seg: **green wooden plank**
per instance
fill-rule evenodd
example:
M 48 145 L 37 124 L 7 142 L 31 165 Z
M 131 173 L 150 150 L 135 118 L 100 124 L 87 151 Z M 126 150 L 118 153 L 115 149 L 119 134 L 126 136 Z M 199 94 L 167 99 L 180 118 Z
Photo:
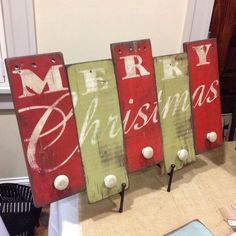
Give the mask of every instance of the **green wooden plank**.
M 113 65 L 111 60 L 90 62 L 72 65 L 68 67 L 68 74 L 70 86 L 72 94 L 75 111 L 77 127 L 79 138 L 86 183 L 88 199 L 91 204 L 98 201 L 120 192 L 122 188 L 121 184 L 125 182 L 128 188 L 128 179 L 125 166 L 125 159 L 122 127 L 120 115 L 119 104 Z M 105 187 L 104 180 L 107 175 L 114 175 L 117 180 L 116 185 L 111 188 Z
M 175 170 L 182 168 L 185 165 L 195 160 L 195 155 L 191 117 L 191 108 L 189 84 L 188 67 L 188 63 L 186 54 L 177 54 L 168 56 L 158 57 L 154 59 L 157 87 L 158 92 L 159 110 L 163 140 L 164 162 L 165 170 L 169 173 L 171 164 L 175 164 L 176 166 Z M 183 161 L 179 159 L 177 152 L 184 149 L 189 153 L 187 159 Z

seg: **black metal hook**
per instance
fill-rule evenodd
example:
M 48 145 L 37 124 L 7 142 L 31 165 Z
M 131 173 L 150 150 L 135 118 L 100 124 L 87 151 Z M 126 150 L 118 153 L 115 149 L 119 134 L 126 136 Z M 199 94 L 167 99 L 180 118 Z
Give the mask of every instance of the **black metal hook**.
M 122 191 L 120 193 L 121 198 L 120 202 L 120 206 L 119 211 L 121 214 L 123 211 L 123 206 L 125 193 L 126 183 L 122 183 L 121 187 L 122 185 Z
M 171 186 L 174 172 L 175 166 L 175 164 L 171 164 L 171 170 L 169 174 L 168 172 L 169 177 L 168 188 L 167 187 L 167 192 L 170 192 L 171 190 Z

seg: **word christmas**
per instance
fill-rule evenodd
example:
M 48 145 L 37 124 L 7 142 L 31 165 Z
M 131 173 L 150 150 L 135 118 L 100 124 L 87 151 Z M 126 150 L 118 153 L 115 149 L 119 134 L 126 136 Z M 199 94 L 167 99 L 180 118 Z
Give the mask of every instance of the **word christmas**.
M 222 144 L 221 116 L 219 90 L 216 43 L 214 39 L 184 43 L 184 53 L 153 58 L 150 40 L 143 40 L 111 44 L 111 50 L 112 60 L 108 60 L 80 63 L 65 67 L 61 53 L 55 53 L 5 59 L 24 152 L 35 204 L 41 206 L 68 196 L 86 189 L 89 202 L 93 203 L 118 193 L 129 187 L 128 174 L 161 163 L 162 170 L 169 172 L 174 164 L 176 170 L 195 160 L 195 155 L 216 147 Z

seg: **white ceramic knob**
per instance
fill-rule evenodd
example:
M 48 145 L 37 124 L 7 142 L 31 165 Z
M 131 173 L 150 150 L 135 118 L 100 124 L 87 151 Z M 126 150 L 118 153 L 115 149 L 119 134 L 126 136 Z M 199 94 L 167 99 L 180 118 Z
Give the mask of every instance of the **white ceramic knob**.
M 104 183 L 107 188 L 113 188 L 117 183 L 117 179 L 115 175 L 107 175 L 104 179 Z
M 145 159 L 151 159 L 152 158 L 154 153 L 153 148 L 148 146 L 148 147 L 143 148 L 142 150 L 142 154 Z
M 217 139 L 217 133 L 213 131 L 206 134 L 208 135 L 206 137 L 208 141 L 212 143 L 216 141 Z
M 69 183 L 69 178 L 65 175 L 60 175 L 56 177 L 54 181 L 54 186 L 56 189 L 61 191 L 66 189 L 68 187 Z
M 182 149 L 178 151 L 177 154 L 178 158 L 182 161 L 186 161 L 188 157 L 188 151 L 186 149 Z

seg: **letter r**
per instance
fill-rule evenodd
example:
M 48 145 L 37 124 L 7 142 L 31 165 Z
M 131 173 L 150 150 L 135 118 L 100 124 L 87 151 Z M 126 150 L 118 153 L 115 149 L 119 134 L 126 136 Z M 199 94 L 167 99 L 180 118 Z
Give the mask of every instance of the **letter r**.
M 137 55 L 129 55 L 131 56 L 120 57 L 120 59 L 124 59 L 125 68 L 126 74 L 126 76 L 122 78 L 123 80 L 147 75 L 150 75 L 150 72 L 147 71 L 142 64 L 142 60 L 141 56 Z M 136 72 L 139 71 L 139 74 Z

